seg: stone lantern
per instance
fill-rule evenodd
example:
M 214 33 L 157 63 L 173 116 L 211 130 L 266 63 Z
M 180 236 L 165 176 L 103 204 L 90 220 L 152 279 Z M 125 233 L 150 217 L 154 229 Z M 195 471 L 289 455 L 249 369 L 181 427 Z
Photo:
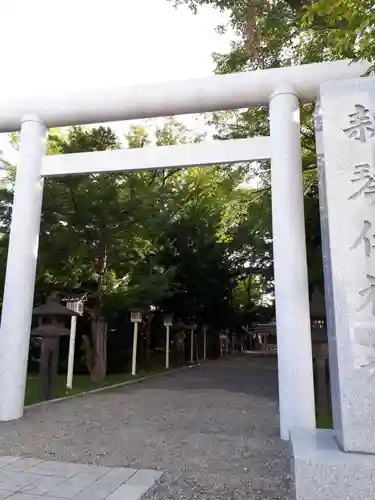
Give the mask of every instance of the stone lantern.
M 69 335 L 69 330 L 65 327 L 66 319 L 79 314 L 65 307 L 58 302 L 52 299 L 48 299 L 46 303 L 33 309 L 33 315 L 38 316 L 38 326 L 31 331 L 31 336 L 42 338 L 41 339 L 40 370 L 39 393 L 41 400 L 46 400 L 53 399 L 55 395 L 55 388 L 58 364 L 59 346 L 60 337 Z

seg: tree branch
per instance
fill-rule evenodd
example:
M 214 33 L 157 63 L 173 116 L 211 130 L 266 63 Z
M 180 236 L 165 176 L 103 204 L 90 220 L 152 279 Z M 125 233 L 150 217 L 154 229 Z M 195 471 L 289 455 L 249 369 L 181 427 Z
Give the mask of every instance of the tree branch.
M 163 185 L 165 185 L 166 180 L 175 174 L 179 172 L 180 169 L 176 169 L 178 168 L 174 169 L 169 169 L 169 172 L 166 174 L 165 175 L 166 169 L 163 169 Z
M 76 216 L 78 213 L 78 206 L 72 186 L 68 185 L 68 187 L 71 197 L 72 202 Z
M 157 177 L 158 173 L 158 171 L 159 170 L 155 169 L 152 172 L 152 176 L 150 181 L 148 183 L 148 187 L 150 187 L 154 182 Z

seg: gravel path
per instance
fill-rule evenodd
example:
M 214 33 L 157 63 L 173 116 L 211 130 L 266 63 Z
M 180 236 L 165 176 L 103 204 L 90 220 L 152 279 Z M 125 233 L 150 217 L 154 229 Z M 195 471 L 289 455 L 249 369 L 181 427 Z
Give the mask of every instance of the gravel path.
M 146 494 L 146 500 L 186 500 L 190 499 L 209 500 L 289 500 L 288 454 L 286 446 L 278 439 L 278 420 L 276 403 L 277 387 L 276 360 L 238 357 L 208 363 L 201 366 L 129 386 L 109 392 L 86 396 L 34 408 L 28 411 L 22 420 L 0 424 L 0 455 L 18 455 L 103 465 L 166 470 L 161 482 Z

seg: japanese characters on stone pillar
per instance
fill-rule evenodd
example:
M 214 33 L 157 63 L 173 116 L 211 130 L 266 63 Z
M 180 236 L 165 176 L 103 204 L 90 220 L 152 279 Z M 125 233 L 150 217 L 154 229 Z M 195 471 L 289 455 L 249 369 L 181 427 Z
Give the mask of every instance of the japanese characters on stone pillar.
M 325 275 L 327 320 L 329 344 L 334 430 L 340 445 L 345 451 L 375 453 L 375 165 L 374 161 L 375 141 L 375 77 L 326 83 L 321 88 L 320 102 L 322 121 L 317 120 L 317 145 L 320 185 L 323 255 Z

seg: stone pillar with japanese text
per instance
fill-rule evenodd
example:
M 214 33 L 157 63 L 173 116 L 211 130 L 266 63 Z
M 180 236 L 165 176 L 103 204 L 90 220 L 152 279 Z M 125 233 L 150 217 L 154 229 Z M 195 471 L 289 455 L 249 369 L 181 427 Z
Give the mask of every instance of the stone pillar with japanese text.
M 322 143 L 325 163 L 320 165 L 322 231 L 326 233 L 323 240 L 323 250 L 326 284 L 329 347 L 330 351 L 330 370 L 332 382 L 332 402 L 335 432 L 340 445 L 344 451 L 375 453 L 375 161 L 375 79 L 366 78 L 322 85 L 320 100 L 322 115 Z
M 333 429 L 312 431 L 297 429 L 291 432 L 291 444 L 294 458 L 293 465 L 296 500 L 347 500 L 368 500 L 375 497 L 375 131 L 375 78 L 366 78 L 329 82 L 321 86 L 317 107 L 316 131 L 325 290 L 333 419 Z

